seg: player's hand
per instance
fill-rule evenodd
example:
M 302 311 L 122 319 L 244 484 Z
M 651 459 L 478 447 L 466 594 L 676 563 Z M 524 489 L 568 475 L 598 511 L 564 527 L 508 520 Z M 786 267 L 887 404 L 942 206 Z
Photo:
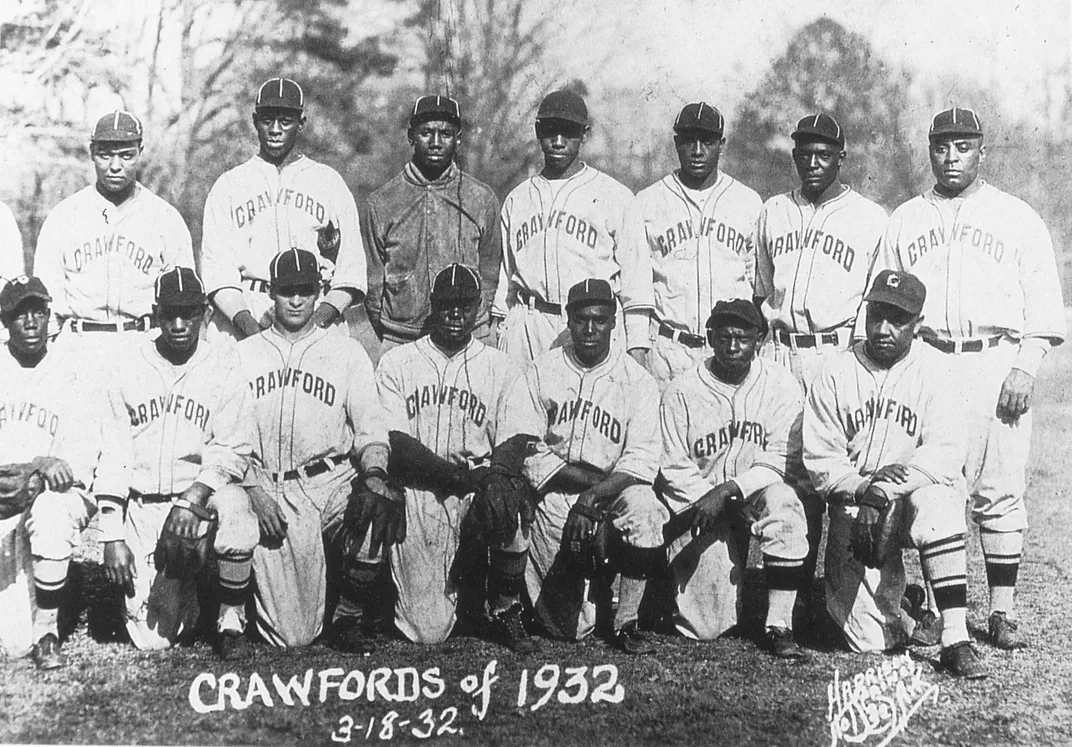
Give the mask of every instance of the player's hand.
M 588 541 L 594 534 L 597 528 L 597 520 L 592 517 L 600 511 L 595 506 L 595 499 L 589 495 L 587 491 L 583 491 L 578 497 L 575 507 L 570 510 L 563 532 L 563 544 L 570 547 L 572 543 L 579 543 Z
M 241 340 L 260 333 L 263 329 L 248 309 L 244 309 L 236 314 L 232 321 L 236 337 Z
M 900 464 L 890 464 L 882 467 L 875 472 L 871 478 L 871 483 L 889 482 L 895 484 L 903 484 L 908 481 L 909 472 L 907 466 Z
M 65 492 L 75 483 L 74 477 L 70 467 L 64 460 L 55 457 L 43 456 L 34 459 L 32 463 L 34 469 L 39 472 L 44 479 L 49 489 L 55 492 Z
M 853 549 L 854 558 L 860 559 L 860 554 L 865 552 L 873 546 L 876 527 L 879 521 L 881 512 L 877 508 L 867 505 L 861 505 L 856 518 L 852 526 L 850 545 Z
M 133 554 L 123 539 L 104 543 L 103 564 L 106 576 L 111 583 L 120 587 L 129 598 L 133 598 L 135 594 L 134 579 L 137 575 L 135 570 Z
M 734 497 L 740 497 L 739 488 L 730 480 L 715 487 L 709 491 L 696 502 L 693 507 L 694 512 L 691 527 L 694 534 L 701 534 L 715 530 L 718 525 L 718 519 L 726 507 L 726 503 Z
M 323 302 L 317 308 L 314 313 L 313 320 L 314 324 L 320 328 L 326 328 L 331 326 L 342 317 L 340 313 L 331 303 Z
M 647 368 L 647 361 L 649 352 L 648 349 L 642 348 L 633 348 L 628 350 L 629 355 L 639 364 L 643 367 Z
M 996 410 L 997 417 L 1005 424 L 1012 424 L 1029 409 L 1034 385 L 1034 376 L 1014 367 L 1007 376 L 1002 386 Z
M 265 547 L 279 547 L 286 536 L 288 525 L 283 513 L 277 502 L 262 488 L 258 486 L 250 486 L 245 488 L 249 496 L 252 509 L 257 517 L 262 543 Z
M 169 532 L 177 537 L 192 540 L 198 539 L 201 520 L 195 513 L 189 510 L 172 510 L 167 517 L 161 532 Z

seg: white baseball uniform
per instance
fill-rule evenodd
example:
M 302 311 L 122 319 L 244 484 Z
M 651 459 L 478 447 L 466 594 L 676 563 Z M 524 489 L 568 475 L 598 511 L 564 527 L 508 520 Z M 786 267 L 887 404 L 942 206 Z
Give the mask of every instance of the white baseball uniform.
M 0 288 L 4 281 L 10 280 L 25 273 L 23 246 L 21 234 L 13 213 L 6 204 L 0 201 Z
M 375 376 L 389 429 L 408 434 L 448 461 L 476 466 L 488 464 L 496 438 L 496 423 L 500 401 L 506 388 L 523 374 L 521 362 L 474 339 L 451 357 L 445 354 L 427 336 L 388 351 L 381 360 Z M 407 534 L 406 541 L 391 548 L 390 563 L 398 597 L 395 609 L 395 624 L 409 640 L 424 643 L 439 643 L 447 638 L 454 626 L 458 592 L 449 574 L 459 543 L 459 528 L 473 496 L 405 487 Z
M 752 299 L 755 278 L 754 231 L 762 203 L 757 193 L 721 171 L 714 184 L 705 190 L 693 190 L 683 186 L 675 171 L 638 193 L 627 211 L 621 242 L 627 253 L 643 255 L 652 272 L 648 284 L 653 285 L 646 295 L 653 307 L 650 341 L 649 370 L 662 386 L 676 375 L 690 370 L 704 358 L 705 350 L 701 342 L 705 332 L 705 323 L 716 301 L 739 298 Z M 661 326 L 699 337 L 694 348 L 658 333 Z
M 865 290 L 869 270 L 880 242 L 888 218 L 883 208 L 845 185 L 839 194 L 817 205 L 806 199 L 798 189 L 773 197 L 765 203 L 759 217 L 756 238 L 757 267 L 755 295 L 764 299 L 762 310 L 770 324 L 772 344 L 764 347 L 769 356 L 790 368 L 805 387 L 822 363 L 822 359 L 849 345 L 853 327 Z
M 921 336 L 953 342 L 959 352 L 946 357 L 956 379 L 972 385 L 958 387 L 968 418 L 969 445 L 965 470 L 974 502 L 973 517 L 982 527 L 997 532 L 1021 531 L 1028 526 L 1023 498 L 1032 419 L 1030 410 L 1012 424 L 1004 424 L 994 414 L 1003 382 L 1013 367 L 1035 376 L 1049 346 L 1061 343 L 1065 335 L 1064 309 L 1051 236 L 1037 213 L 1024 202 L 984 182 L 970 196 L 948 199 L 931 190 L 897 208 L 891 216 L 874 272 L 892 268 L 914 273 L 928 288 Z M 966 341 L 972 341 L 983 350 L 960 353 Z
M 613 472 L 628 474 L 644 483 L 627 488 L 608 506 L 612 524 L 627 544 L 641 548 L 656 548 L 663 544 L 662 529 L 668 515 L 650 487 L 659 466 L 658 386 L 649 374 L 624 351 L 612 351 L 604 361 L 588 369 L 578 362 L 570 345 L 550 351 L 535 361 L 505 394 L 499 433 L 501 441 L 522 433 L 541 439 L 525 463 L 525 476 L 541 494 L 561 469 L 569 464 L 591 467 L 608 475 Z M 537 506 L 529 537 L 529 554 L 525 582 L 538 619 L 551 635 L 577 641 L 595 629 L 596 611 L 588 580 L 564 572 L 561 562 L 557 562 L 568 513 L 580 493 L 546 492 Z
M 626 346 L 647 346 L 646 322 L 650 301 L 650 277 L 644 257 L 634 248 L 624 247 L 620 234 L 624 212 L 633 196 L 628 188 L 591 166 L 585 165 L 578 173 L 566 179 L 550 180 L 536 174 L 512 190 L 503 203 L 501 218 L 503 262 L 492 313 L 503 320 L 499 334 L 499 349 L 528 362 L 565 342 L 565 305 L 569 288 L 584 279 L 595 278 L 609 280 L 625 313 Z M 622 347 L 622 330 L 615 331 L 615 345 Z
M 356 471 L 351 458 L 356 455 L 367 467 L 387 468 L 388 440 L 383 414 L 377 399 L 372 365 L 360 343 L 317 328 L 292 343 L 272 328 L 237 344 L 245 380 L 251 391 L 257 427 L 253 450 L 259 462 L 248 479 L 265 490 L 276 500 L 287 522 L 287 535 L 280 547 L 257 546 L 254 556 L 258 631 L 273 645 L 298 646 L 309 644 L 321 631 L 325 614 L 327 579 L 325 540 L 330 544 L 341 525 Z M 362 452 L 374 452 L 373 446 L 383 447 L 381 456 L 374 463 Z
M 319 258 L 322 276 L 331 289 L 323 299 L 341 311 L 349 305 L 351 292 L 360 301 L 367 289 L 366 262 L 355 199 L 341 176 L 332 168 L 304 156 L 295 157 L 279 168 L 257 156 L 222 174 L 212 188 L 205 203 L 202 249 L 202 272 L 206 290 L 216 306 L 210 326 L 215 338 L 220 331 L 233 338 L 231 320 L 241 309 L 248 309 L 262 325 L 270 321 L 272 304 L 268 291 L 270 261 L 280 252 L 293 248 L 308 250 Z M 331 242 L 319 238 L 337 230 L 337 241 Z

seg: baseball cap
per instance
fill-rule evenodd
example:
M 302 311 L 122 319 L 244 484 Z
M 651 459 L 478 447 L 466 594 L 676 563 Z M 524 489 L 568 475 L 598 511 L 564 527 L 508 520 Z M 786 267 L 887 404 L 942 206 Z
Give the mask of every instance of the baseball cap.
M 319 285 L 321 281 L 320 269 L 317 257 L 307 250 L 293 248 L 277 254 L 270 264 L 270 283 L 273 288 L 293 287 L 307 285 Z
M 286 109 L 300 111 L 304 110 L 304 94 L 299 84 L 290 79 L 279 77 L 266 81 L 259 89 L 255 104 L 255 110 L 270 108 Z
M 688 103 L 682 108 L 674 122 L 673 129 L 677 132 L 689 130 L 698 130 L 720 135 L 724 132 L 724 118 L 716 108 L 704 102 Z
M 546 95 L 540 105 L 536 116 L 537 121 L 549 119 L 560 119 L 584 126 L 589 124 L 587 107 L 583 99 L 577 94 L 571 91 L 562 89 L 554 91 Z
M 719 320 L 730 319 L 745 323 L 746 326 L 756 328 L 764 335 L 767 330 L 767 322 L 764 316 L 752 301 L 744 299 L 735 299 L 731 300 L 719 300 L 714 306 L 706 323 L 706 329 L 715 330 L 719 325 Z
M 155 303 L 160 306 L 195 306 L 203 304 L 207 301 L 202 282 L 194 270 L 186 267 L 174 267 L 158 276 L 155 282 L 154 293 Z
M 480 281 L 476 272 L 469 267 L 458 263 L 453 263 L 438 273 L 434 280 L 431 296 L 433 301 L 465 300 L 475 300 L 480 298 Z
M 566 308 L 568 311 L 585 306 L 597 304 L 615 304 L 615 296 L 609 282 L 603 279 L 589 278 L 578 283 L 571 287 L 568 293 Z
M 0 313 L 7 314 L 12 312 L 25 300 L 31 298 L 37 298 L 48 302 L 52 300 L 43 282 L 36 276 L 19 275 L 6 283 L 0 293 Z
M 868 294 L 864 299 L 867 302 L 886 303 L 897 307 L 914 315 L 919 314 L 923 307 L 926 297 L 926 289 L 923 283 L 915 276 L 909 273 L 890 270 L 883 270 L 876 277 Z
M 105 115 L 98 120 L 91 135 L 91 142 L 141 142 L 143 135 L 143 127 L 140 119 L 128 111 L 122 110 L 116 110 L 113 112 Z
M 983 133 L 980 121 L 973 109 L 960 107 L 954 107 L 939 112 L 933 117 L 929 132 L 929 137 L 933 138 L 949 134 L 963 135 L 977 137 L 982 137 Z
M 815 139 L 831 142 L 844 148 L 845 144 L 845 137 L 844 132 L 837 121 L 830 115 L 823 113 L 819 113 L 801 118 L 791 136 L 794 141 L 804 139 L 808 140 Z
M 453 123 L 460 128 L 461 124 L 460 108 L 458 102 L 449 96 L 433 95 L 426 95 L 417 99 L 413 107 L 408 126 L 413 127 L 421 123 L 434 120 L 441 120 Z

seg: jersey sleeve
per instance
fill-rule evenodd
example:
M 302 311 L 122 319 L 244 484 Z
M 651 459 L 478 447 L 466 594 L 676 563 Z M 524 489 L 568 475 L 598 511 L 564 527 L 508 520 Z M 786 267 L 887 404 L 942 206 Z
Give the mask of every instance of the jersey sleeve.
M 354 435 L 353 452 L 359 455 L 368 445 L 381 444 L 386 447 L 388 443 L 388 434 L 387 419 L 379 401 L 372 364 L 367 355 L 357 342 L 350 340 L 348 346 L 352 352 L 347 365 L 350 374 L 347 395 L 347 412 Z
M 865 480 L 850 460 L 848 436 L 841 420 L 834 371 L 828 365 L 813 380 L 809 388 L 803 419 L 803 460 L 815 488 L 826 501 L 834 492 L 854 492 Z
M 770 254 L 769 239 L 767 229 L 767 221 L 768 211 L 772 208 L 769 201 L 761 210 L 757 221 L 755 234 L 756 278 L 755 276 L 754 295 L 759 298 L 766 299 L 774 290 L 774 269 L 773 260 Z
M 255 415 L 249 387 L 242 378 L 240 365 L 236 354 L 230 357 L 222 371 L 223 378 L 220 384 L 221 394 L 217 410 L 212 419 L 212 426 L 202 460 L 202 468 L 196 480 L 216 491 L 228 483 L 241 481 L 252 457 L 253 449 Z
M 195 260 L 193 252 L 191 235 L 185 221 L 177 210 L 169 204 L 165 203 L 167 210 L 166 226 L 164 230 L 164 271 L 177 267 L 185 267 L 196 270 Z
M 540 395 L 540 373 L 534 365 L 530 365 L 523 378 L 517 379 L 505 394 L 497 436 L 499 443 L 517 435 L 526 435 L 539 439 L 533 448 L 533 453 L 526 458 L 524 468 L 526 478 L 538 489 L 542 488 L 553 476 L 565 466 L 566 462 L 556 455 L 544 439 L 548 431 L 547 414 Z
M 233 225 L 229 195 L 229 175 L 224 173 L 217 181 L 208 194 L 204 209 L 201 254 L 202 275 L 206 290 L 209 295 L 224 288 L 240 289 L 241 277 L 236 257 L 237 244 L 239 237 Z
M 659 409 L 660 428 L 662 444 L 661 471 L 666 483 L 664 497 L 677 514 L 696 501 L 713 487 L 701 472 L 691 456 L 688 441 L 690 418 L 687 397 L 680 388 L 672 385 L 663 394 Z
M 120 373 L 117 365 L 113 370 L 113 375 L 109 376 L 100 432 L 101 443 L 100 458 L 93 488 L 94 494 L 113 496 L 124 501 L 128 498 L 130 488 L 132 484 L 132 469 L 135 462 L 135 454 L 130 418 L 123 397 Z
M 789 482 L 794 476 L 793 462 L 800 458 L 803 421 L 803 399 L 799 383 L 790 375 L 776 378 L 776 383 L 772 388 L 770 401 L 760 403 L 770 430 L 766 435 L 766 443 L 756 456 L 753 465 L 733 478 L 745 497 L 779 482 Z
M 655 380 L 646 374 L 643 378 L 628 390 L 629 402 L 623 404 L 632 404 L 632 411 L 625 436 L 625 446 L 623 452 L 614 465 L 613 471 L 628 474 L 646 483 L 652 483 L 659 468 L 660 455 L 662 450 L 659 420 L 659 390 Z M 632 359 L 627 359 L 626 363 L 632 363 Z
M 1025 233 L 1025 242 L 1021 249 L 1019 265 L 1019 276 L 1024 299 L 1024 319 L 1023 338 L 1039 337 L 1049 338 L 1052 344 L 1059 344 L 1065 337 L 1064 309 L 1058 269 L 1051 236 L 1043 221 L 1029 208 L 1025 208 L 1031 217 L 1020 224 Z
M 344 296 L 335 291 L 347 291 L 353 295 L 353 301 L 358 302 L 364 297 L 367 287 L 366 254 L 362 239 L 358 210 L 352 192 L 339 174 L 332 169 L 333 181 L 332 211 L 339 230 L 339 248 L 330 290 L 324 299 L 341 311 L 349 305 L 350 300 L 349 295 Z
M 50 305 L 53 316 L 69 317 L 72 313 L 64 290 L 66 286 L 62 257 L 64 236 L 63 238 L 62 217 L 56 216 L 54 209 L 45 219 L 41 227 L 34 256 L 33 274 L 42 281 L 52 298 Z
M 380 404 L 385 417 L 387 430 L 394 430 L 413 435 L 406 413 L 405 404 L 404 379 L 403 373 L 406 367 L 406 362 L 394 351 L 389 351 L 380 361 L 375 373 L 377 390 Z
M 501 260 L 499 268 L 499 278 L 492 304 L 491 313 L 494 317 L 505 318 L 508 308 L 510 277 L 513 273 L 511 264 L 513 260 L 513 250 L 510 239 L 509 211 L 510 199 L 509 196 L 501 208 L 499 222 Z
M 24 258 L 22 238 L 18 225 L 12 212 L 6 204 L 0 202 L 0 281 L 9 280 L 24 274 Z
M 624 206 L 620 232 L 617 241 L 618 262 L 622 269 L 620 297 L 624 311 L 627 349 L 650 348 L 650 317 L 654 304 L 653 272 L 642 207 L 639 202 L 640 197 L 632 197 Z

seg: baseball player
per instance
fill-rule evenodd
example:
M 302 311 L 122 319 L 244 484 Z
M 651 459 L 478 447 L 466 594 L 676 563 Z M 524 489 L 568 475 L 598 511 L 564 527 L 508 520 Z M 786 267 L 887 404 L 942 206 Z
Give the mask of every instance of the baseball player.
M 785 367 L 767 360 L 754 360 L 768 324 L 750 298 L 716 302 L 706 325 L 712 356 L 689 373 L 679 375 L 664 389 L 660 409 L 663 452 L 661 467 L 664 497 L 675 516 L 671 520 L 670 567 L 678 606 L 677 627 L 686 637 L 712 639 L 738 623 L 740 604 L 739 578 L 747 558 L 747 545 L 739 549 L 731 539 L 731 526 L 735 521 L 746 524 L 762 550 L 768 593 L 765 646 L 775 657 L 797 659 L 807 656 L 793 639 L 792 617 L 797 594 L 804 582 L 804 560 L 808 549 L 803 495 L 807 479 L 801 461 L 800 430 L 803 404 L 800 387 Z
M 395 609 L 395 625 L 408 639 L 426 644 L 445 641 L 456 621 L 457 590 L 449 574 L 459 547 L 461 522 L 472 500 L 471 470 L 488 466 L 495 441 L 497 413 L 504 389 L 523 374 L 522 363 L 474 339 L 472 332 L 478 320 L 482 296 L 479 276 L 472 268 L 452 263 L 435 276 L 431 296 L 430 335 L 385 353 L 376 372 L 378 391 L 392 431 L 392 477 L 405 482 L 406 540 L 392 549 L 390 563 L 398 598 Z M 418 442 L 422 458 L 396 468 L 402 449 L 394 442 L 401 434 Z
M 201 282 L 192 268 L 174 267 L 156 279 L 154 314 L 161 333 L 114 361 L 108 381 L 110 420 L 103 430 L 104 444 L 93 490 L 97 495 L 104 567 L 110 580 L 124 590 L 126 629 L 138 649 L 163 649 L 192 634 L 199 615 L 196 576 L 206 569 L 200 565 L 201 558 L 167 558 L 168 543 L 195 545 L 203 537 L 203 553 L 212 552 L 218 569 L 216 585 L 220 605 L 217 622 L 217 650 L 222 660 L 240 656 L 244 650 L 245 607 L 254 547 L 258 540 L 257 522 L 245 491 L 240 486 L 252 454 L 252 415 L 250 398 L 234 350 L 198 340 L 208 302 Z
M 625 313 L 626 347 L 641 360 L 647 347 L 647 320 L 650 303 L 650 277 L 642 254 L 621 244 L 622 218 L 633 195 L 625 186 L 580 160 L 580 150 L 589 130 L 588 110 L 582 98 L 569 90 L 557 90 L 545 96 L 538 110 L 535 129 L 544 157 L 543 170 L 514 189 L 503 203 L 501 220 L 503 263 L 492 313 L 501 322 L 498 329 L 499 349 L 528 362 L 566 340 L 562 303 L 569 288 L 585 278 L 601 278 L 610 282 Z M 620 334 L 616 334 L 616 345 L 622 348 Z
M 920 337 L 943 354 L 958 380 L 972 385 L 959 387 L 970 436 L 965 469 L 972 501 L 972 519 L 978 524 L 990 590 L 988 642 L 1001 649 L 1016 649 L 1027 645 L 1010 618 L 1027 520 L 1024 497 L 1032 418 L 1030 408 L 1035 376 L 1048 349 L 1063 342 L 1065 331 L 1061 290 L 1051 237 L 1039 216 L 1025 203 L 982 180 L 979 175 L 986 153 L 981 123 L 973 110 L 956 107 L 935 114 L 929 132 L 929 156 L 936 183 L 931 190 L 895 209 L 885 233 L 876 267 L 912 271 L 929 289 Z
M 257 430 L 253 448 L 258 458 L 246 480 L 262 536 L 253 558 L 258 631 L 271 645 L 303 647 L 320 635 L 325 617 L 329 559 L 333 578 L 341 588 L 329 639 L 337 647 L 356 653 L 373 650 L 365 630 L 386 573 L 385 554 L 370 543 L 342 563 L 343 526 L 354 482 L 355 492 L 372 490 L 386 502 L 391 494 L 385 484 L 389 456 L 388 435 L 376 394 L 372 365 L 360 343 L 319 328 L 313 320 L 322 282 L 318 258 L 312 252 L 294 248 L 276 256 L 269 265 L 274 326 L 237 344 L 245 379 L 252 393 Z M 385 513 L 398 510 L 394 503 L 382 507 Z
M 448 96 L 426 95 L 416 100 L 409 121 L 408 139 L 414 153 L 402 171 L 371 195 L 363 228 L 368 256 L 369 290 L 365 303 L 369 318 L 385 348 L 417 339 L 428 331 L 431 286 L 437 272 L 454 261 L 480 270 L 482 297 L 477 323 L 478 337 L 487 337 L 490 307 L 494 297 L 501 260 L 501 242 L 498 224 L 499 202 L 490 188 L 459 168 L 454 158 L 460 138 L 461 118 L 459 104 Z
M 206 198 L 201 259 L 205 283 L 214 308 L 209 330 L 242 339 L 270 327 L 272 302 L 269 296 L 269 264 L 278 253 L 296 247 L 317 254 L 324 280 L 330 287 L 313 316 L 317 327 L 328 327 L 341 320 L 344 309 L 363 297 L 366 287 L 366 268 L 357 210 L 353 195 L 337 171 L 296 151 L 306 121 L 303 90 L 295 81 L 285 78 L 271 78 L 259 88 L 252 117 L 259 141 L 259 152 L 247 161 L 221 175 Z
M 581 281 L 569 289 L 567 307 L 570 345 L 550 351 L 535 361 L 509 391 L 504 406 L 500 437 L 505 439 L 521 434 L 538 438 L 525 465 L 526 476 L 540 495 L 529 535 L 530 548 L 525 580 L 537 619 L 550 635 L 578 641 L 593 631 L 596 623 L 595 587 L 606 578 L 585 579 L 583 558 L 605 542 L 607 574 L 621 573 L 619 604 L 613 622 L 615 645 L 630 654 L 652 653 L 653 648 L 637 628 L 637 616 L 646 581 L 659 567 L 663 551 L 662 527 L 668 515 L 650 487 L 657 471 L 660 448 L 657 416 L 658 388 L 651 376 L 631 357 L 611 348 L 611 336 L 616 323 L 616 296 L 608 280 L 594 278 Z
M 768 199 L 760 213 L 756 238 L 757 268 L 755 296 L 770 323 L 772 345 L 765 346 L 771 358 L 789 367 L 805 387 L 826 356 L 848 347 L 870 269 L 888 218 L 884 209 L 841 182 L 840 169 L 846 158 L 845 132 L 833 117 L 822 113 L 802 117 L 792 135 L 794 146 L 792 153 L 801 187 Z
M 967 493 L 961 470 L 967 438 L 952 379 L 941 353 L 912 341 L 922 325 L 927 290 L 914 274 L 880 271 L 866 297 L 865 340 L 830 358 L 809 387 L 803 425 L 804 464 L 829 507 L 830 520 L 825 565 L 827 609 L 853 651 L 885 651 L 904 643 L 908 633 L 902 622 L 900 602 L 906 586 L 901 545 L 917 547 L 924 576 L 933 587 L 942 620 L 941 664 L 957 677 L 985 678 L 987 669 L 971 645 L 966 626 L 966 563 L 963 504 Z
M 6 204 L 0 202 L 0 281 L 5 281 L 13 279 L 24 274 L 24 259 L 22 239 L 17 223 L 11 210 Z
M 672 125 L 680 168 L 637 194 L 628 211 L 621 242 L 627 255 L 641 255 L 651 271 L 646 298 L 652 300 L 651 327 L 644 334 L 650 338 L 651 351 L 646 364 L 661 386 L 680 373 L 690 371 L 705 358 L 703 327 L 709 311 L 717 300 L 752 297 L 755 269 L 753 234 L 762 203 L 757 193 L 717 169 L 724 143 L 724 119 L 717 109 L 704 102 L 686 104 Z
M 80 533 L 96 509 L 85 486 L 91 484 L 98 453 L 96 448 L 100 414 L 93 409 L 95 399 L 87 395 L 87 381 L 79 375 L 83 362 L 48 344 L 51 295 L 38 277 L 18 276 L 0 289 L 0 316 L 10 337 L 0 354 L 0 452 L 6 462 L 28 463 L 44 481 L 31 505 L 4 506 L 0 513 L 0 645 L 10 657 L 31 653 L 38 669 L 54 669 L 66 665 L 58 636 L 58 609 L 64 596 L 70 558 Z

